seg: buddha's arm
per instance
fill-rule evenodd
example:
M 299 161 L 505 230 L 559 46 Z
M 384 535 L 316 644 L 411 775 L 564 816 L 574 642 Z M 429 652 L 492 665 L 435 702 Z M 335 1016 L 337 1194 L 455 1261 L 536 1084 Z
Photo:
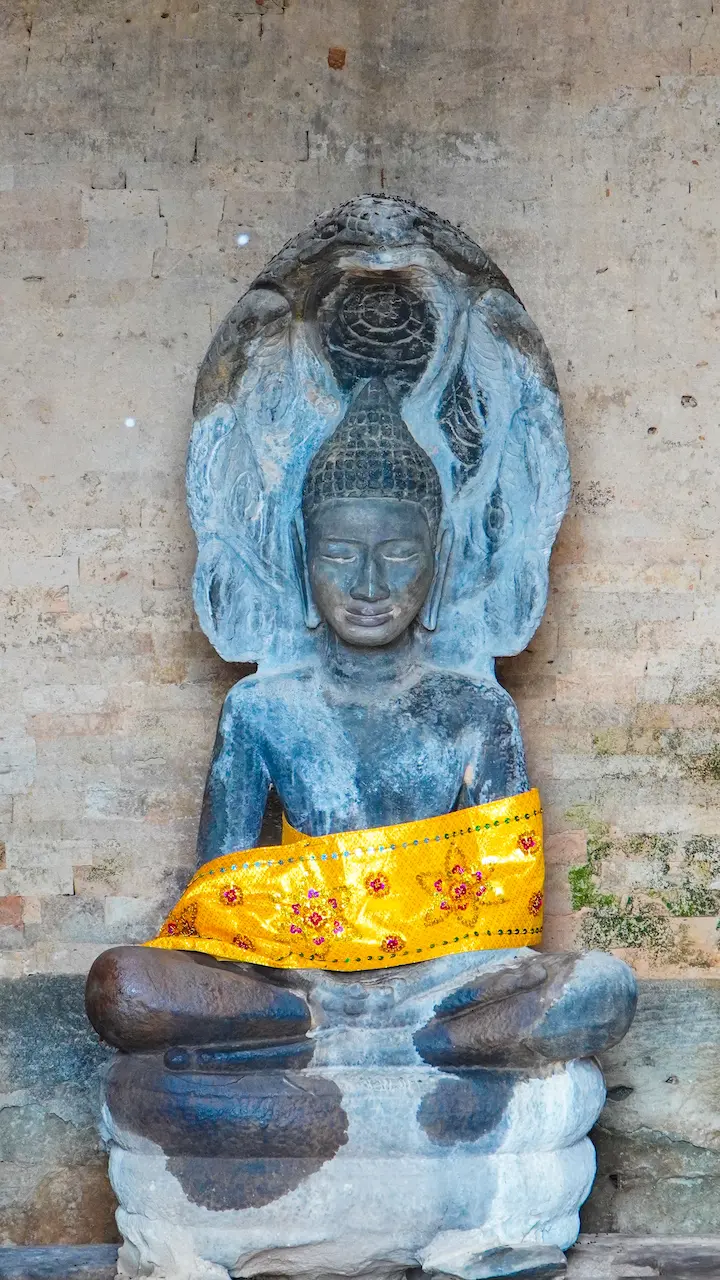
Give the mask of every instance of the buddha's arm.
M 237 686 L 227 696 L 220 718 L 213 755 L 205 788 L 197 845 L 198 865 L 233 851 L 254 847 L 258 840 L 270 785 L 268 773 L 263 759 L 259 737 L 245 708 L 242 695 Z
M 517 710 L 509 695 L 499 688 L 484 703 L 471 746 L 469 766 L 465 778 L 466 806 L 482 804 L 526 791 L 530 787 Z

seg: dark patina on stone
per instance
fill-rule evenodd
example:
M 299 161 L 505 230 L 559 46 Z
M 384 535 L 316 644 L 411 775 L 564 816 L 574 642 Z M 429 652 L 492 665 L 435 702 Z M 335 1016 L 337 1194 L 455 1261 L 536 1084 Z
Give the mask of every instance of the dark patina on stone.
M 333 1157 L 347 1141 L 347 1117 L 342 1109 L 341 1091 L 333 1081 L 310 1073 L 237 1067 L 231 1076 L 169 1071 L 158 1055 L 121 1055 L 112 1066 L 107 1087 L 107 1103 L 118 1126 L 156 1142 L 168 1158 L 168 1167 L 194 1202 L 215 1209 L 238 1209 L 266 1204 L 286 1194 Z

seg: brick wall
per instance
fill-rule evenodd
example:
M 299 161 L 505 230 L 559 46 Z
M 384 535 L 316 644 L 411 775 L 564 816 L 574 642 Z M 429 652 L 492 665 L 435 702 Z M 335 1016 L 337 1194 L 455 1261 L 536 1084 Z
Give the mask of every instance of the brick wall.
M 575 495 L 555 553 L 548 614 L 528 653 L 501 666 L 520 707 L 533 769 L 548 810 L 550 945 L 579 941 L 619 949 L 646 976 L 708 983 L 717 972 L 716 924 L 720 913 L 720 671 L 718 655 L 717 229 L 720 164 L 720 15 L 708 1 L 456 0 L 452 3 L 333 0 L 166 0 L 0 1 L 0 285 L 4 363 L 0 409 L 0 592 L 4 622 L 0 694 L 0 971 L 15 1037 L 2 1080 L 0 1234 L 11 1240 L 107 1238 L 110 1211 L 86 1083 L 102 1056 L 81 1030 L 80 977 L 107 943 L 146 938 L 189 872 L 206 765 L 222 695 L 239 674 L 215 657 L 193 619 L 189 585 L 195 551 L 183 504 L 183 468 L 195 371 L 216 325 L 272 252 L 319 211 L 362 191 L 382 189 L 416 199 L 463 226 L 506 270 L 553 352 L 567 411 Z

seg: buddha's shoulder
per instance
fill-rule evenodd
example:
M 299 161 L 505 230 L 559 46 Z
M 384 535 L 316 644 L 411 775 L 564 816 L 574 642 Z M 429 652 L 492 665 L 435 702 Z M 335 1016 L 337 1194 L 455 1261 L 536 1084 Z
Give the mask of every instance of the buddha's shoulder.
M 274 709 L 281 711 L 300 700 L 306 699 L 317 682 L 316 673 L 309 667 L 298 667 L 265 673 L 258 673 L 244 678 L 231 688 L 226 697 L 223 708 L 223 715 L 228 715 L 234 720 L 252 720 L 259 715 L 267 716 Z

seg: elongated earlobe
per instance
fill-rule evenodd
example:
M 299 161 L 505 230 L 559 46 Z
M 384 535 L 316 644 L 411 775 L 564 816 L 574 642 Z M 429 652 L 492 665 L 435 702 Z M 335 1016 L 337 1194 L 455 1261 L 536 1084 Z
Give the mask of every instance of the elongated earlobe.
M 322 623 L 322 618 L 317 609 L 313 600 L 310 582 L 304 523 L 301 511 L 297 511 L 291 526 L 291 534 L 293 557 L 302 601 L 305 624 L 310 629 L 316 629 Z
M 454 532 L 450 521 L 446 519 L 442 521 L 436 539 L 435 564 L 435 571 L 432 583 L 419 617 L 422 626 L 428 631 L 432 631 L 436 629 L 444 585 L 453 543 Z

